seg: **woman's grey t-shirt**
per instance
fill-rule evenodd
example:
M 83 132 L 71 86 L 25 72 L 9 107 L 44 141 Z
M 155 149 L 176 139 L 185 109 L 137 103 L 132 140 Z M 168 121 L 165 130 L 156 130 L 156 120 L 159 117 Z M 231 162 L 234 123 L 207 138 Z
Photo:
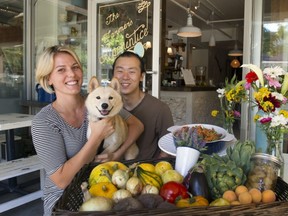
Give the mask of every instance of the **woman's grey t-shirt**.
M 85 113 L 85 117 L 82 124 L 78 129 L 68 124 L 58 113 L 52 106 L 52 103 L 43 108 L 34 117 L 31 129 L 33 142 L 36 152 L 45 171 L 45 182 L 43 191 L 44 197 L 44 215 L 51 215 L 53 207 L 62 194 L 64 190 L 59 188 L 53 183 L 49 177 L 51 175 L 61 167 L 65 162 L 76 154 L 77 154 L 87 141 L 86 132 L 87 134 L 88 122 L 87 113 Z M 122 110 L 120 114 L 124 119 L 128 119 L 132 115 L 124 110 Z

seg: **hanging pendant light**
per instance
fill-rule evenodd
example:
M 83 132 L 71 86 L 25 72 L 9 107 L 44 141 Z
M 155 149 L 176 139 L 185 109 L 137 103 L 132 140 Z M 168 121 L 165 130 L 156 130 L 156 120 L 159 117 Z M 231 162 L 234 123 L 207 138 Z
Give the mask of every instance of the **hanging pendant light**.
M 236 57 L 231 61 L 230 66 L 235 69 L 240 67 L 240 63 L 238 59 Z
M 201 30 L 197 27 L 193 26 L 192 17 L 191 13 L 188 13 L 187 24 L 186 26 L 180 28 L 178 31 L 177 35 L 181 37 L 198 37 L 202 35 L 202 34 Z
M 210 37 L 209 44 L 210 47 L 216 46 L 216 43 L 215 38 L 213 32 L 212 32 Z
M 234 50 L 229 51 L 228 56 L 236 57 L 241 56 L 243 56 L 243 52 L 242 51 L 238 49 L 237 45 L 235 45 L 234 48 Z
M 238 47 L 237 42 L 238 34 L 237 27 L 239 26 L 236 26 L 235 31 L 235 35 L 236 33 L 235 38 L 235 42 L 234 49 L 230 51 L 229 50 L 228 56 L 236 57 L 241 56 L 243 56 L 243 54 L 242 50 L 239 50 Z
M 213 26 L 214 28 L 213 22 L 211 25 L 211 33 L 209 41 L 209 46 L 211 47 L 216 46 L 216 41 L 214 35 Z M 214 15 L 214 11 L 212 11 L 211 14 L 211 21 L 213 21 Z
M 168 47 L 167 49 L 167 53 L 168 55 L 172 55 L 173 53 L 173 51 L 171 47 Z

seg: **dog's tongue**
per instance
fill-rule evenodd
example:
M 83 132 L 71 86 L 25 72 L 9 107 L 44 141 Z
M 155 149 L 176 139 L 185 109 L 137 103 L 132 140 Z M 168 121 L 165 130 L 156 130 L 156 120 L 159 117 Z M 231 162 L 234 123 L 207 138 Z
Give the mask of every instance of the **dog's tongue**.
M 109 114 L 109 111 L 107 110 L 101 110 L 101 114 L 104 116 Z

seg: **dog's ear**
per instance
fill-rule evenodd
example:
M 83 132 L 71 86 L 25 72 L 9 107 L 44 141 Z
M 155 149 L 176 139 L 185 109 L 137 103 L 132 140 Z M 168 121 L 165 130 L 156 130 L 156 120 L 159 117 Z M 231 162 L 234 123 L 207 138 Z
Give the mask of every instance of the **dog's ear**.
M 96 77 L 97 76 L 94 76 L 90 79 L 88 89 L 88 93 L 90 93 L 99 86 L 99 83 Z
M 120 93 L 120 83 L 118 79 L 114 77 L 114 79 L 113 77 L 110 84 L 110 88 L 111 87 L 119 93 Z

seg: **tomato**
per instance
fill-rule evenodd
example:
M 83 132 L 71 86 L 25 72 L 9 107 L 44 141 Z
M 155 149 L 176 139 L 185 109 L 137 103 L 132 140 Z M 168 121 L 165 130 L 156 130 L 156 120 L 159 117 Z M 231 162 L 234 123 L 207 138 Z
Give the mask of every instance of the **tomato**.
M 170 181 L 170 182 L 165 183 L 161 188 L 159 193 L 162 198 L 167 201 L 171 203 L 174 203 L 177 197 L 179 200 L 179 197 L 183 199 L 188 198 L 189 198 L 189 194 L 186 188 L 183 184 L 174 181 Z
M 208 206 L 209 204 L 208 200 L 205 197 L 201 196 L 192 196 L 194 197 L 183 199 L 179 199 L 181 200 L 176 201 L 176 206 L 179 207 L 185 207 L 202 206 Z

